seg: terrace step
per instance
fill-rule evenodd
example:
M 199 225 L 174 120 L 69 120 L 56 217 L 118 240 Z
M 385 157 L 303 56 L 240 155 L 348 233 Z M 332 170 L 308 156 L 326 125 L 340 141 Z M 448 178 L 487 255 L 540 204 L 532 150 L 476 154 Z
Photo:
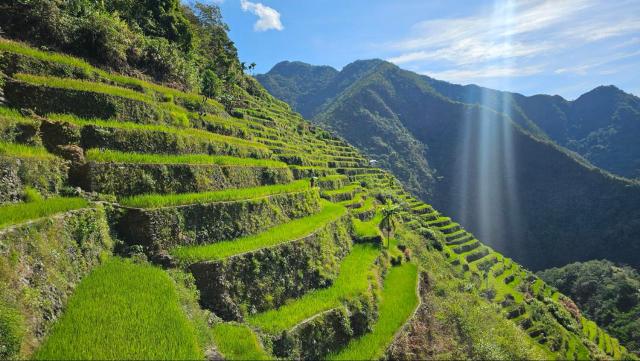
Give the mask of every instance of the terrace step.
M 446 235 L 448 235 L 461 230 L 462 229 L 460 225 L 455 223 L 453 223 L 446 226 L 439 228 L 440 231 Z
M 359 219 L 355 219 L 353 222 L 354 230 L 354 239 L 358 242 L 364 242 L 378 244 L 382 244 L 383 240 L 382 234 L 379 228 L 379 225 L 382 219 L 382 214 L 378 211 L 374 211 L 374 216 L 369 220 L 363 221 Z
M 435 211 L 431 206 L 426 204 L 423 204 L 416 207 L 411 208 L 412 212 L 416 214 L 427 214 L 431 213 Z
M 459 231 L 448 235 L 445 238 L 447 242 L 451 242 L 463 237 L 467 236 L 468 234 L 466 231 L 462 230 Z
M 193 275 L 200 294 L 200 303 L 226 320 L 239 320 L 251 313 L 262 312 L 283 305 L 287 299 L 299 297 L 311 290 L 326 287 L 332 283 L 338 273 L 340 260 L 347 255 L 351 247 L 351 238 L 349 232 L 349 218 L 344 207 L 333 204 L 326 204 L 319 213 L 276 226 L 260 234 L 200 247 L 179 248 L 171 252 L 180 262 L 191 264 L 187 267 Z
M 375 275 L 381 271 L 375 261 L 381 254 L 376 246 L 368 244 L 353 245 L 351 253 L 344 258 L 340 266 L 340 272 L 331 286 L 311 292 L 276 309 L 248 317 L 247 322 L 252 325 L 261 329 L 269 341 L 264 343 L 273 345 L 273 354 L 278 357 L 304 359 L 315 359 L 322 358 L 330 352 L 334 352 L 345 345 L 351 337 L 363 335 L 371 326 L 371 322 L 375 317 L 375 299 L 370 291 L 371 283 L 378 279 Z
M 40 129 L 42 134 L 43 142 L 50 148 L 55 149 L 56 145 L 76 144 L 85 149 L 100 148 L 128 152 L 163 154 L 198 154 L 221 155 L 267 159 L 271 157 L 271 151 L 265 146 L 259 143 L 243 139 L 191 128 L 179 128 L 155 125 L 146 125 L 127 122 L 93 120 L 88 121 L 66 116 L 54 116 L 53 122 L 43 121 Z
M 325 191 L 321 192 L 321 197 L 326 199 L 332 202 L 342 202 L 352 200 L 356 194 L 360 193 L 362 190 L 360 186 L 356 184 L 357 185 L 351 185 L 338 189 L 339 190 Z
M 475 252 L 466 256 L 466 261 L 470 263 L 475 262 L 485 257 L 490 254 L 490 252 L 488 248 L 484 247 Z
M 115 119 L 151 124 L 188 125 L 189 121 L 185 113 L 176 112 L 176 105 L 165 103 L 156 104 L 151 96 L 125 88 L 65 78 L 45 77 L 15 73 L 14 78 L 7 81 L 4 88 L 7 101 L 12 107 L 33 109 L 37 113 L 41 115 L 52 113 L 68 113 L 84 118 Z
M 87 154 L 88 163 L 78 170 L 79 176 L 78 184 L 88 191 L 125 196 L 154 193 L 184 193 L 212 191 L 233 188 L 240 188 L 289 183 L 294 179 L 291 172 L 284 164 L 272 161 L 218 156 L 196 155 L 175 156 L 149 155 L 137 153 L 124 153 L 109 151 L 90 150 Z
M 344 187 L 348 181 L 347 177 L 343 175 L 334 175 L 332 176 L 328 176 L 317 179 L 317 186 L 321 188 L 323 191 L 336 190 Z
M 480 247 L 480 243 L 476 240 L 473 240 L 468 243 L 460 245 L 461 246 L 453 247 L 452 249 L 456 254 L 460 254 L 467 253 L 474 250 L 479 247 Z
M 21 200 L 26 187 L 34 188 L 41 194 L 45 196 L 55 195 L 62 189 L 67 177 L 69 165 L 67 161 L 48 153 L 42 148 L 5 143 L 0 141 L 0 180 L 0 204 L 17 202 Z
M 262 232 L 274 226 L 315 213 L 320 209 L 320 200 L 317 190 L 308 188 L 307 182 L 302 181 L 287 185 L 281 185 L 203 193 L 160 196 L 141 196 L 125 199 L 121 202 L 126 212 L 117 225 L 117 231 L 128 246 L 140 245 L 154 258 L 167 250 L 179 246 L 200 245 L 224 241 Z
M 452 223 L 452 222 L 451 218 L 447 217 L 443 217 L 436 219 L 437 220 L 427 222 L 427 226 L 432 227 L 441 228 L 446 226 Z
M 289 166 L 290 169 L 293 175 L 294 179 L 298 180 L 301 179 L 316 177 L 325 177 L 337 174 L 335 169 L 319 167 L 294 166 Z
M 373 360 L 382 359 L 387 348 L 393 341 L 395 336 L 407 322 L 418 306 L 420 302 L 417 290 L 420 282 L 420 277 L 416 266 L 410 263 L 406 263 L 398 267 L 392 267 L 384 280 L 380 303 L 378 309 L 378 317 L 371 332 L 366 334 L 360 338 L 352 340 L 344 349 L 331 357 L 331 359 L 342 360 Z
M 335 168 L 338 174 L 342 174 L 350 176 L 366 174 L 375 174 L 383 172 L 380 169 L 376 168 Z
M 471 235 L 465 232 L 465 235 L 462 237 L 446 243 L 449 246 L 454 246 L 463 244 L 468 242 L 474 239 L 475 238 Z

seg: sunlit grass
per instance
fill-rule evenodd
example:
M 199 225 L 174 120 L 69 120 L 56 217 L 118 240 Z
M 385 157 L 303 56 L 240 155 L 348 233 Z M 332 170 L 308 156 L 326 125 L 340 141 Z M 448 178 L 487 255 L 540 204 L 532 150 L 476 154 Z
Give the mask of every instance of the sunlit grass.
M 45 148 L 36 146 L 31 146 L 13 143 L 4 142 L 0 142 L 0 156 L 10 156 L 26 158 L 51 159 L 56 157 L 52 154 L 47 152 Z
M 279 194 L 301 192 L 310 189 L 310 185 L 308 180 L 300 180 L 291 183 L 238 189 L 230 189 L 218 191 L 197 193 L 171 194 L 160 194 L 140 195 L 129 197 L 122 199 L 120 203 L 125 206 L 141 208 L 152 208 L 176 206 L 200 203 L 210 203 L 228 201 L 235 201 L 262 197 Z
M 285 163 L 277 161 L 264 159 L 243 158 L 202 154 L 171 155 L 125 152 L 110 150 L 90 149 L 86 155 L 88 161 L 102 162 L 129 163 L 144 164 L 191 164 L 195 165 L 248 166 L 276 168 L 282 168 L 287 167 Z
M 229 323 L 219 323 L 213 327 L 212 331 L 216 346 L 221 354 L 228 360 L 269 360 L 270 358 L 263 349 L 258 339 L 249 327 L 244 325 Z
M 53 114 L 48 116 L 50 119 L 68 122 L 80 126 L 86 126 L 93 125 L 101 127 L 118 129 L 160 132 L 169 133 L 184 136 L 188 136 L 219 143 L 227 143 L 247 147 L 252 147 L 266 152 L 269 148 L 260 143 L 230 136 L 223 135 L 193 128 L 179 128 L 162 125 L 144 124 L 129 122 L 123 122 L 115 120 L 87 119 L 82 119 L 71 115 L 61 114 Z
M 21 43 L 4 39 L 0 39 L 0 51 L 5 51 L 17 54 L 28 56 L 39 60 L 53 62 L 78 68 L 83 70 L 88 76 L 94 71 L 94 67 L 87 62 L 81 59 L 59 53 L 43 51 L 31 47 Z
M 331 359 L 350 360 L 376 360 L 381 358 L 393 338 L 414 311 L 418 304 L 418 296 L 416 292 L 417 282 L 417 266 L 410 263 L 397 267 L 392 267 L 385 279 L 378 311 L 379 315 L 372 332 L 365 335 L 349 343 L 345 349 L 339 353 L 330 357 Z
M 355 185 L 350 185 L 340 188 L 341 189 L 323 191 L 322 194 L 329 197 L 334 196 L 339 194 L 350 193 L 354 192 L 360 189 L 360 185 L 354 184 Z
M 28 117 L 23 116 L 19 110 L 0 105 L 0 123 L 9 122 L 7 121 L 18 122 L 23 122 L 34 123 L 37 121 Z
M 340 306 L 342 300 L 359 295 L 367 291 L 369 287 L 369 279 L 373 277 L 372 272 L 373 263 L 380 253 L 378 247 L 371 244 L 356 244 L 349 255 L 344 258 L 340 267 L 340 273 L 334 282 L 329 288 L 312 291 L 297 299 L 277 309 L 254 315 L 248 318 L 249 323 L 259 327 L 264 331 L 274 334 L 291 328 L 306 319 L 327 310 Z
M 381 236 L 381 232 L 379 228 L 380 223 L 383 217 L 382 213 L 379 210 L 371 220 L 367 221 L 362 221 L 358 219 L 353 220 L 354 231 L 354 235 L 356 239 L 367 240 Z
M 54 214 L 68 211 L 83 208 L 88 206 L 88 202 L 81 198 L 69 198 L 57 197 L 44 200 L 39 200 L 27 203 L 23 203 L 11 204 L 0 206 L 0 228 L 30 220 L 50 216 Z
M 63 89 L 102 93 L 127 98 L 149 103 L 153 103 L 154 99 L 149 95 L 125 88 L 109 85 L 102 83 L 88 81 L 69 78 L 61 78 L 49 76 L 40 76 L 20 73 L 14 75 L 14 78 L 31 84 Z
M 320 228 L 340 218 L 346 213 L 346 209 L 339 205 L 324 201 L 322 209 L 317 213 L 310 216 L 294 220 L 287 223 L 276 226 L 262 233 L 233 240 L 214 243 L 208 245 L 185 247 L 178 247 L 170 252 L 180 261 L 186 263 L 191 263 L 204 260 L 217 260 L 226 258 L 231 256 L 272 246 L 285 242 L 302 238 L 307 236 L 313 233 Z
M 195 326 L 187 318 L 181 306 L 175 285 L 169 276 L 161 269 L 147 265 L 141 265 L 125 260 L 114 258 L 92 271 L 80 284 L 69 300 L 64 314 L 57 322 L 41 347 L 36 353 L 35 359 L 89 359 L 110 360 L 133 359 L 203 359 L 204 355 L 198 343 L 198 336 Z

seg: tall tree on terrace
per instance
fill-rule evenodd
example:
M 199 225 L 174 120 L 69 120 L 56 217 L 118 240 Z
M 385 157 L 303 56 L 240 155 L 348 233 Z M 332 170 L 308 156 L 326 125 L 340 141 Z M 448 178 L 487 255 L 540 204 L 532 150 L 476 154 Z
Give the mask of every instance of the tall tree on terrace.
M 380 228 L 386 232 L 387 248 L 389 248 L 390 243 L 390 239 L 391 233 L 395 231 L 397 224 L 397 215 L 399 212 L 399 206 L 391 202 L 391 200 L 387 200 L 386 206 L 382 209 L 382 213 L 383 217 L 380 223 Z

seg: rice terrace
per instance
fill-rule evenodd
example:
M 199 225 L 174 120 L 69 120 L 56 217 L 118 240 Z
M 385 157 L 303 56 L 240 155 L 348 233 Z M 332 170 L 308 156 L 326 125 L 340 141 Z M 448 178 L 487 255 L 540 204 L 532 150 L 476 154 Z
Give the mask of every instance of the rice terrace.
M 326 13 L 329 4 L 285 1 L 79 0 L 8 0 L 0 2 L 0 359 L 77 360 L 271 360 L 275 359 L 378 360 L 474 359 L 483 360 L 637 360 L 640 356 L 640 163 L 640 99 L 613 86 L 575 99 L 492 90 L 491 86 L 533 94 L 533 80 L 494 84 L 487 80 L 539 76 L 555 86 L 548 74 L 514 74 L 518 61 L 535 61 L 535 36 L 553 32 L 542 45 L 553 54 L 551 43 L 561 41 L 562 20 L 593 16 L 595 23 L 621 12 L 620 27 L 589 40 L 638 43 L 638 4 L 606 5 L 592 0 L 542 1 L 485 0 L 472 5 L 404 1 L 334 2 L 337 19 Z M 638 74 L 638 54 L 625 53 L 623 68 Z M 326 67 L 282 60 L 288 56 L 333 64 Z M 432 79 L 422 69 L 447 65 L 454 67 L 434 71 L 448 81 Z M 401 27 L 417 38 L 390 43 Z M 636 87 L 640 78 L 632 74 L 623 86 Z M 458 82 L 480 85 L 457 85 L 454 70 L 469 78 Z M 606 63 L 594 54 L 590 70 Z M 481 77 L 469 67 L 488 67 Z M 478 48 L 459 50 L 474 40 Z M 614 71 L 601 74 L 618 82 Z M 348 18 L 358 30 L 341 23 Z

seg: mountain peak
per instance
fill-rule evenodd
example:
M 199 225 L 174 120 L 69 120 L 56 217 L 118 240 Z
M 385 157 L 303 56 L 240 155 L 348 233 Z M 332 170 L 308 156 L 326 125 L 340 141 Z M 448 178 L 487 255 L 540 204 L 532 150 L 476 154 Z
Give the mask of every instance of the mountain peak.
M 314 65 L 300 61 L 282 61 L 273 66 L 271 70 L 266 74 L 279 74 L 283 75 L 288 76 L 301 73 L 320 72 L 332 73 L 337 74 L 338 70 L 330 66 L 325 65 L 321 66 Z

